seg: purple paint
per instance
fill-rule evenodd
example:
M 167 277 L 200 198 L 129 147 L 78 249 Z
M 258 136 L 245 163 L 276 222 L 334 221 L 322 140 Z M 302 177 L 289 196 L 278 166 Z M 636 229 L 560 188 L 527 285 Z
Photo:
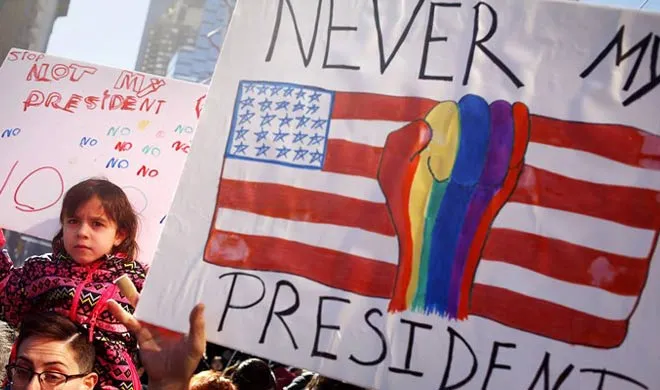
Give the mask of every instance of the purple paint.
M 455 253 L 451 276 L 447 309 L 450 315 L 456 316 L 458 307 L 461 282 L 467 255 L 478 226 L 485 211 L 494 195 L 501 187 L 507 172 L 512 152 L 514 135 L 512 106 L 506 101 L 495 101 L 490 106 L 491 129 L 485 165 L 476 189 L 470 201 Z

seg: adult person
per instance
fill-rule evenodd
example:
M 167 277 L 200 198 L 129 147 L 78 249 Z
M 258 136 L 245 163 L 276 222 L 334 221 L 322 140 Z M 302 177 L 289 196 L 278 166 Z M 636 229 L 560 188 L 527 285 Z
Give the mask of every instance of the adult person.
M 94 345 L 89 341 L 85 331 L 67 318 L 51 312 L 31 313 L 23 319 L 16 342 L 16 356 L 7 367 L 9 379 L 12 390 L 34 389 L 81 390 L 92 390 L 97 383 L 98 375 L 92 371 L 95 358 Z M 188 335 L 177 334 L 146 324 L 142 324 L 131 314 L 127 312 L 115 301 L 108 301 L 108 308 L 136 337 L 140 350 L 140 356 L 148 375 L 150 390 L 187 390 L 189 381 L 203 354 L 206 343 L 204 305 L 197 305 L 191 312 L 189 320 L 190 326 Z M 122 290 L 133 306 L 137 305 L 139 295 L 133 286 L 133 291 Z
M 92 390 L 98 382 L 98 375 L 93 372 L 95 357 L 95 348 L 88 338 L 85 331 L 67 318 L 52 312 L 43 312 L 26 315 L 21 324 L 16 342 L 16 357 L 6 366 L 7 376 L 12 390 L 36 389 L 81 390 Z

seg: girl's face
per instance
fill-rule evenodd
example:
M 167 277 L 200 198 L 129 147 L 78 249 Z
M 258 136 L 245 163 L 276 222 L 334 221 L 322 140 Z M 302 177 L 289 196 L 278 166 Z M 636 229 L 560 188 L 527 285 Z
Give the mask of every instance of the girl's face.
M 97 260 L 103 256 L 112 252 L 112 248 L 122 243 L 125 238 L 125 234 L 117 229 L 116 223 L 112 222 L 106 215 L 101 202 L 97 197 L 93 197 L 77 209 L 74 215 L 66 217 L 63 222 L 63 236 L 64 246 L 69 255 L 79 264 L 89 264 Z

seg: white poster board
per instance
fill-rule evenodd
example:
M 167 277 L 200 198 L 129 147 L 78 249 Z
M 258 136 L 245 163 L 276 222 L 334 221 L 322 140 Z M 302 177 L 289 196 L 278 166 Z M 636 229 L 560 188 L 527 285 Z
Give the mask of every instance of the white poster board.
M 206 303 L 209 339 L 218 343 L 374 389 L 633 389 L 658 387 L 660 348 L 660 313 L 654 300 L 660 293 L 657 241 L 660 224 L 660 133 L 658 57 L 660 35 L 660 15 L 563 2 L 492 0 L 486 2 L 242 0 L 237 5 L 190 155 L 163 236 L 138 309 L 139 318 L 179 331 L 187 330 L 187 314 L 196 302 Z
M 206 86 L 74 61 L 19 49 L 12 49 L 0 69 L 0 154 L 0 227 L 50 240 L 60 227 L 59 216 L 62 198 L 68 188 L 80 181 L 92 177 L 105 177 L 123 188 L 140 217 L 138 241 L 140 248 L 139 260 L 146 263 L 151 261 L 185 161 L 207 90 Z

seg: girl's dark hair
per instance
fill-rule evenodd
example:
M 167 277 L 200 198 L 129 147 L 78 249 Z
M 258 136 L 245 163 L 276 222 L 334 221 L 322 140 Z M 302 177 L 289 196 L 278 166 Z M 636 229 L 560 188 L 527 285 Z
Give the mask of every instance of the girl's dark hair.
M 276 390 L 276 380 L 274 375 L 270 369 L 267 363 L 259 359 L 251 358 L 239 364 L 233 373 L 231 379 L 238 390 Z
M 85 331 L 69 319 L 54 312 L 33 312 L 25 316 L 19 328 L 19 333 L 16 342 L 17 351 L 23 342 L 32 337 L 39 337 L 51 340 L 67 342 L 70 348 L 75 353 L 75 359 L 83 373 L 88 373 L 92 371 L 95 360 L 95 349 L 92 343 L 89 342 Z
M 136 240 L 138 228 L 138 217 L 126 195 L 122 189 L 108 180 L 99 178 L 91 178 L 83 181 L 75 185 L 68 190 L 64 197 L 59 219 L 62 225 L 66 218 L 74 215 L 78 208 L 88 201 L 95 197 L 99 199 L 104 209 L 106 216 L 117 225 L 117 229 L 127 236 L 122 243 L 114 248 L 114 253 L 121 253 L 126 254 L 129 259 L 134 259 L 137 257 L 138 247 Z M 53 250 L 56 250 L 63 237 L 62 227 L 52 240 Z

